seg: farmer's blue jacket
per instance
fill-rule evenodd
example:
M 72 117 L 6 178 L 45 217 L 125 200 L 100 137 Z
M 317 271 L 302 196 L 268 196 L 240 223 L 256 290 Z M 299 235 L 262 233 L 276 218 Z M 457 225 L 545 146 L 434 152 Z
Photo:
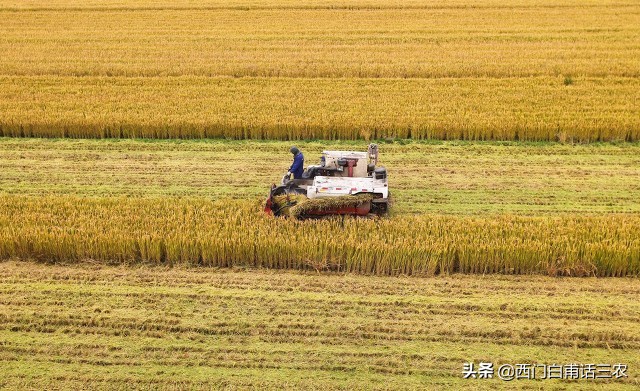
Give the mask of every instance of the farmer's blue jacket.
M 294 157 L 294 161 L 289 170 L 293 175 L 295 180 L 296 179 L 300 179 L 302 178 L 304 159 L 302 152 L 298 152 Z

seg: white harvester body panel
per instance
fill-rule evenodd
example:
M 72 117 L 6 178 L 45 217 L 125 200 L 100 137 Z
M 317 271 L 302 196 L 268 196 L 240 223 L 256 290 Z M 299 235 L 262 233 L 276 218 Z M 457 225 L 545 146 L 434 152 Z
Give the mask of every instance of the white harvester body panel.
M 380 194 L 384 200 L 388 197 L 388 187 L 386 179 L 376 179 L 373 177 L 335 177 L 319 176 L 314 178 L 313 184 L 307 187 L 307 197 L 311 199 L 315 198 L 330 197 L 368 193 Z

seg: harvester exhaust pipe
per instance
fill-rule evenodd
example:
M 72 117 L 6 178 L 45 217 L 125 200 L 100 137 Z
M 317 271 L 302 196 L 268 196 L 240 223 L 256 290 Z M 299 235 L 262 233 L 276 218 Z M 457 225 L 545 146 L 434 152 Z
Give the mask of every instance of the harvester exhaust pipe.
M 378 162 L 378 145 L 374 143 L 370 143 L 368 147 L 369 162 L 375 166 Z

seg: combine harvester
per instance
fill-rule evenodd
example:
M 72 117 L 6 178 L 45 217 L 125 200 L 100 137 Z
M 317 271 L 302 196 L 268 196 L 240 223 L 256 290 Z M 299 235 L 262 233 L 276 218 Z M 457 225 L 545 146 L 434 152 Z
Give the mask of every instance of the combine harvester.
M 315 218 L 334 215 L 353 215 L 357 216 L 382 215 L 388 213 L 389 203 L 389 194 L 386 168 L 377 166 L 378 158 L 378 145 L 370 144 L 367 152 L 339 151 L 323 151 L 320 165 L 309 166 L 302 175 L 302 179 L 291 179 L 289 175 L 285 175 L 280 186 L 273 185 L 265 206 L 265 212 L 277 216 L 290 216 L 301 219 L 308 218 Z

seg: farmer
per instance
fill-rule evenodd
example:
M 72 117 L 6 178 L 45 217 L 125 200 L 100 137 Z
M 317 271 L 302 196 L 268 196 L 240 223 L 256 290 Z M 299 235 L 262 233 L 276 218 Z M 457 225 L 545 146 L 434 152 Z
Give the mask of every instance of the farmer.
M 301 179 L 303 171 L 304 157 L 298 148 L 294 146 L 292 146 L 289 151 L 294 155 L 293 162 L 287 174 L 292 175 L 294 179 Z

